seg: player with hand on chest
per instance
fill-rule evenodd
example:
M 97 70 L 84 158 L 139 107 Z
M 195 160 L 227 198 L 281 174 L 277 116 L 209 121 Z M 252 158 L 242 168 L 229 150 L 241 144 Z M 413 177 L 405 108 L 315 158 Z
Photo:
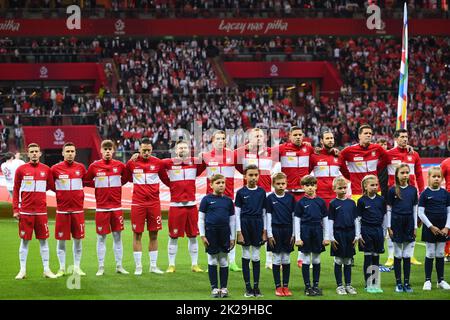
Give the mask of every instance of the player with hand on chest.
M 192 157 L 188 142 L 180 140 L 175 144 L 175 150 L 176 158 L 164 159 L 162 163 L 165 174 L 168 176 L 171 199 L 168 217 L 169 233 L 168 253 L 169 259 L 169 266 L 166 272 L 171 273 L 175 272 L 175 263 L 178 246 L 178 237 L 184 237 L 185 233 L 189 239 L 188 248 L 192 263 L 191 267 L 191 271 L 196 272 L 204 272 L 198 265 L 198 248 L 197 235 L 199 234 L 198 225 L 198 211 L 196 203 L 196 179 L 203 171 L 205 167 L 200 159 Z

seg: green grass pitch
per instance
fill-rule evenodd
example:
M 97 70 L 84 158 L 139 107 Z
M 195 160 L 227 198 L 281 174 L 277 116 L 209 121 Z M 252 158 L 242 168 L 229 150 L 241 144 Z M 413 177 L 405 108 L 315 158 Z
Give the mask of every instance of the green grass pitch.
M 42 274 L 42 264 L 40 258 L 38 240 L 31 240 L 27 264 L 27 279 L 19 281 L 13 279 L 19 270 L 18 252 L 19 242 L 17 222 L 11 218 L 0 219 L 1 254 L 0 281 L 0 300 L 9 299 L 121 299 L 196 300 L 211 299 L 207 273 L 191 273 L 190 268 L 190 259 L 187 249 L 187 238 L 180 239 L 177 258 L 176 273 L 159 275 L 148 273 L 149 261 L 148 254 L 143 254 L 144 272 L 142 276 L 134 276 L 134 263 L 132 249 L 132 234 L 129 221 L 126 221 L 126 228 L 123 233 L 124 255 L 124 267 L 129 271 L 130 275 L 115 274 L 115 266 L 112 245 L 112 235 L 108 236 L 105 274 L 102 278 L 94 276 L 97 270 L 95 221 L 86 221 L 86 238 L 83 242 L 83 254 L 81 266 L 88 276 L 81 278 L 80 289 L 67 289 L 68 276 L 57 279 L 43 279 Z M 303 292 L 303 281 L 300 270 L 296 264 L 297 251 L 292 256 L 290 287 L 294 297 L 284 298 L 275 297 L 274 286 L 271 270 L 264 269 L 264 252 L 262 256 L 260 288 L 264 295 L 262 299 L 291 300 L 295 299 L 306 300 L 332 299 L 355 300 L 450 299 L 450 293 L 436 288 L 436 273 L 433 269 L 433 288 L 431 292 L 423 292 L 424 266 L 412 266 L 411 283 L 415 292 L 411 294 L 394 292 L 394 272 L 381 273 L 381 285 L 384 290 L 384 294 L 368 294 L 363 291 L 362 254 L 357 253 L 352 275 L 354 285 L 359 293 L 355 296 L 338 296 L 335 291 L 335 284 L 332 258 L 328 250 L 322 254 L 321 275 L 320 284 L 325 294 L 321 297 L 306 297 Z M 230 291 L 230 299 L 243 299 L 244 286 L 241 272 L 230 272 L 228 287 Z M 168 264 L 167 251 L 167 221 L 164 220 L 164 228 L 160 233 L 158 266 L 164 271 Z M 56 272 L 59 266 L 56 254 L 56 241 L 54 237 L 54 221 L 50 221 L 51 236 L 49 240 L 51 254 L 50 259 L 51 269 Z M 207 270 L 207 258 L 200 242 L 199 263 L 203 269 Z M 416 246 L 416 256 L 420 261 L 424 261 L 425 247 L 419 242 Z M 70 241 L 67 245 L 67 267 L 72 263 L 72 246 Z M 240 266 L 241 249 L 238 245 L 237 260 Z M 448 281 L 450 269 L 448 262 L 445 267 Z M 148 242 L 148 235 L 144 235 L 144 248 Z M 385 261 L 387 255 L 382 255 L 381 262 Z

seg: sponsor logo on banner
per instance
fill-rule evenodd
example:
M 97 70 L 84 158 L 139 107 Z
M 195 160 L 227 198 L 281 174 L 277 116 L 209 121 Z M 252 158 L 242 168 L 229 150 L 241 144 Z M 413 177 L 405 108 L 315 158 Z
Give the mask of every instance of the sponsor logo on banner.
M 64 145 L 65 143 L 64 139 L 65 137 L 64 131 L 62 131 L 59 127 L 54 133 L 54 139 L 55 137 L 54 145 Z
M 40 76 L 38 77 L 43 78 L 48 78 L 48 68 L 44 66 L 43 65 L 40 69 Z
M 12 31 L 16 32 L 19 31 L 20 27 L 20 23 L 19 22 L 15 22 L 13 18 L 12 20 L 6 20 L 2 22 L 0 22 L 0 30 L 3 31 Z
M 115 28 L 115 32 L 113 32 L 117 35 L 121 35 L 125 34 L 125 32 L 124 30 L 126 26 L 124 22 L 120 19 L 116 21 L 114 26 Z
M 273 64 L 270 69 L 270 76 L 275 77 L 279 76 L 278 71 L 278 67 L 274 64 Z
M 260 34 L 266 34 L 272 31 L 280 32 L 281 31 L 288 31 L 289 23 L 282 19 L 278 19 L 266 22 L 264 21 L 259 21 L 251 22 L 244 20 L 240 22 L 238 21 L 229 22 L 223 19 L 222 19 L 218 27 L 218 31 L 224 31 L 227 33 L 233 32 L 237 32 L 241 34 L 247 33 Z

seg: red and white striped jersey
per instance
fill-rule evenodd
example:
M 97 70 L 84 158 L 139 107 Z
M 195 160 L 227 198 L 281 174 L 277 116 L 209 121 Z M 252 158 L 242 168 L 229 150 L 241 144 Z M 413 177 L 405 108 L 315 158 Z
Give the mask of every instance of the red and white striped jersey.
M 282 144 L 278 147 L 279 156 L 281 165 L 281 171 L 287 175 L 287 190 L 293 191 L 294 190 L 301 190 L 301 179 L 305 176 L 309 174 L 310 170 L 310 157 L 314 152 L 314 148 L 310 145 L 303 143 L 302 145 L 298 146 L 290 142 Z
M 335 198 L 335 193 L 332 186 L 333 181 L 336 177 L 341 176 L 339 159 L 334 154 L 330 154 L 327 149 L 323 148 L 320 154 L 312 154 L 310 158 L 310 168 L 317 179 L 317 196 L 326 199 Z
M 354 144 L 356 145 L 349 146 L 343 149 L 339 155 L 339 159 L 341 166 L 341 172 L 346 178 L 350 180 L 351 184 L 352 195 L 358 195 L 362 194 L 361 182 L 364 177 L 368 175 L 373 175 L 377 176 L 378 172 L 378 168 L 382 168 L 386 167 L 388 158 L 387 151 L 377 144 L 370 144 L 367 148 L 363 147 L 359 144 Z
M 257 185 L 264 189 L 266 192 L 271 192 L 271 180 L 272 170 L 277 160 L 272 159 L 271 152 L 270 148 L 256 149 L 259 151 L 249 151 L 249 145 L 234 150 L 234 160 L 236 164 L 236 169 L 242 174 L 244 174 L 244 170 L 250 165 L 256 165 L 259 169 L 259 179 Z
M 442 162 L 440 166 L 442 171 L 445 182 L 446 189 L 449 193 L 450 191 L 450 157 L 448 157 Z
M 92 163 L 89 167 L 84 180 L 88 183 L 94 182 L 96 202 L 96 211 L 112 211 L 121 210 L 122 185 L 126 183 L 128 179 L 127 176 L 125 166 L 122 162 L 113 159 L 111 160 L 105 160 L 101 159 Z
M 195 205 L 196 197 L 196 177 L 200 175 L 205 168 L 203 162 L 193 157 L 183 160 L 176 158 L 162 160 L 162 166 L 166 173 L 170 182 L 169 186 L 171 197 L 171 206 L 190 206 Z
M 83 178 L 86 173 L 86 169 L 83 164 L 76 162 L 70 163 L 66 161 L 63 161 L 51 167 L 51 171 L 55 182 L 55 188 L 57 207 L 57 213 L 70 213 L 68 212 L 77 213 L 84 212 L 83 208 L 84 202 Z
M 397 166 L 403 163 L 408 165 L 410 169 L 410 173 L 409 182 L 412 186 L 416 187 L 416 181 L 417 183 L 417 187 L 420 193 L 424 190 L 424 183 L 420 157 L 417 152 L 409 153 L 407 149 L 403 148 L 396 147 L 387 151 L 388 155 L 388 162 L 387 166 L 388 174 L 388 186 L 391 187 L 395 185 L 395 171 Z
M 34 164 L 30 162 L 18 167 L 15 174 L 13 193 L 13 212 L 28 215 L 47 215 L 46 190 L 54 190 L 54 181 L 49 167 L 41 163 Z
M 129 160 L 126 165 L 126 168 L 128 181 L 133 183 L 132 205 L 147 206 L 151 206 L 160 203 L 159 193 L 160 191 L 160 181 L 163 181 L 167 185 L 169 185 L 168 178 L 162 167 L 162 160 L 152 156 L 147 159 L 145 159 L 139 156 L 135 161 Z
M 234 174 L 235 172 L 234 155 L 233 151 L 225 148 L 222 151 L 214 149 L 210 152 L 202 154 L 202 158 L 204 162 L 206 169 L 207 183 L 207 187 L 206 194 L 213 193 L 212 189 L 210 186 L 210 178 L 215 174 L 222 174 L 225 178 L 225 190 L 224 194 L 234 200 Z

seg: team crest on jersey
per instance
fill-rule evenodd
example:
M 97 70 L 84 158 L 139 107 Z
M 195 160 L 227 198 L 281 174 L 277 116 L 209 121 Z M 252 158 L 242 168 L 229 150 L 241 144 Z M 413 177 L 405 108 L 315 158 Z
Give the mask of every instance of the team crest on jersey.
M 412 156 L 407 156 L 408 161 L 412 161 Z
M 306 148 L 302 148 L 302 151 L 305 152 L 308 150 Z
M 41 177 L 45 177 L 46 173 L 44 172 L 40 172 L 40 175 Z
M 58 235 L 59 237 L 63 237 L 64 232 L 63 234 L 63 232 L 59 232 Z
M 153 166 L 152 164 L 150 167 L 151 170 L 154 170 L 155 168 L 154 164 Z
M 371 154 L 373 155 L 371 156 L 376 156 L 376 152 L 374 151 L 373 150 Z
M 116 173 L 118 172 L 118 168 L 113 168 L 113 172 Z
M 75 171 L 75 174 L 78 176 L 81 174 L 80 171 L 76 170 L 78 171 Z
M 334 158 L 333 161 L 334 159 L 334 163 L 338 163 L 338 158 Z

